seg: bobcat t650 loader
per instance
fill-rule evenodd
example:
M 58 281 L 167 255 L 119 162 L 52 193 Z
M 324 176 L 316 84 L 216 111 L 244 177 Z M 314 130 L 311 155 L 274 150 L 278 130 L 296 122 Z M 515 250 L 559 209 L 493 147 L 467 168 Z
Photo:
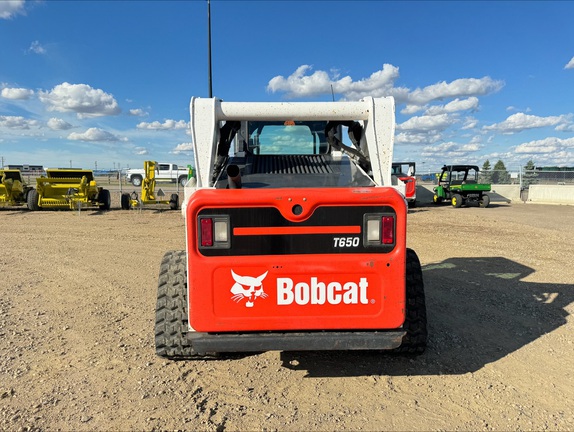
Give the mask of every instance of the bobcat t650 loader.
M 427 334 L 424 289 L 420 263 L 415 252 L 406 247 L 407 205 L 404 196 L 391 186 L 391 166 L 395 120 L 393 98 L 367 98 L 357 102 L 252 103 L 226 102 L 213 98 L 192 98 L 190 108 L 196 170 L 196 185 L 187 185 L 184 206 L 187 250 L 167 252 L 162 261 L 159 277 L 155 332 L 156 354 L 171 359 L 189 359 L 209 357 L 215 353 L 278 350 L 392 350 L 417 354 L 425 350 Z

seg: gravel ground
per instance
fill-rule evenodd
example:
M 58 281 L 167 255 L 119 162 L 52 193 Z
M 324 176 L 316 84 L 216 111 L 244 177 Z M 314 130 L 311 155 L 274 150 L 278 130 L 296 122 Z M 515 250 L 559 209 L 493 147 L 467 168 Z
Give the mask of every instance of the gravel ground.
M 204 430 L 208 431 L 241 430 L 329 431 L 336 430 L 574 430 L 574 264 L 574 207 L 496 203 L 487 209 L 420 206 L 409 212 L 408 246 L 416 250 L 423 264 L 430 334 L 427 353 L 414 358 L 369 352 L 269 352 L 216 361 L 171 362 L 155 356 L 153 334 L 157 276 L 164 251 L 185 248 L 184 223 L 180 213 L 153 206 L 140 210 L 30 212 L 19 209 L 0 209 L 3 222 L 0 297 L 0 430 Z M 114 204 L 119 203 L 119 195 L 114 192 Z

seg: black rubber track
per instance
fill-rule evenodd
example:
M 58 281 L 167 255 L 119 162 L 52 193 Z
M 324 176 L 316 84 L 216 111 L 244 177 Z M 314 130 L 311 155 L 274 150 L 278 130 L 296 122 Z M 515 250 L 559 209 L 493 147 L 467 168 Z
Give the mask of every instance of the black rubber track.
M 195 352 L 190 341 L 184 336 L 188 330 L 187 304 L 186 251 L 169 251 L 164 256 L 161 264 L 159 276 L 156 311 L 155 338 L 156 352 L 159 356 L 174 360 L 195 359 L 206 359 L 215 357 L 210 353 L 199 353 Z
M 406 267 L 406 317 L 404 327 L 407 333 L 403 338 L 401 346 L 394 351 L 399 353 L 419 355 L 425 351 L 427 343 L 427 325 L 426 308 L 424 288 L 421 265 L 417 255 L 413 250 L 407 248 Z

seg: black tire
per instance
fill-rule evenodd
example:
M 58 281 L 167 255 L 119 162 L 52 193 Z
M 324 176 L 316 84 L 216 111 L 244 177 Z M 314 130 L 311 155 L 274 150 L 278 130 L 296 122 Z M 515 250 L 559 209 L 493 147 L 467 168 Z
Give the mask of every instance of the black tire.
M 143 178 L 142 177 L 138 175 L 134 175 L 133 177 L 132 175 L 131 181 L 132 185 L 136 186 L 137 187 L 141 186 Z
M 39 205 L 39 195 L 37 190 L 35 189 L 31 189 L 33 190 L 30 190 L 27 196 L 27 206 L 29 210 L 33 211 L 37 211 L 41 209 Z
M 483 194 L 485 195 L 482 195 L 479 201 L 479 206 L 483 208 L 485 208 L 489 206 L 490 202 L 490 198 L 487 194 Z
M 99 192 L 98 197 L 98 203 L 101 210 L 105 210 L 106 211 L 110 209 L 111 207 L 111 195 L 109 191 L 110 190 L 103 189 Z
M 199 353 L 194 350 L 191 341 L 186 338 L 188 327 L 187 279 L 186 256 L 186 251 L 169 251 L 164 255 L 161 265 L 159 274 L 157 298 L 155 329 L 155 345 L 157 355 L 172 360 L 197 359 L 214 358 L 213 354 L 207 353 Z
M 441 196 L 440 198 L 436 193 L 434 196 L 433 194 L 433 203 L 439 205 L 437 204 L 441 204 L 442 200 Z
M 187 176 L 180 176 L 178 180 L 179 183 L 181 187 L 185 187 L 186 184 L 188 180 Z
M 124 210 L 129 210 L 130 208 L 130 194 L 128 193 L 122 193 L 121 198 L 121 208 Z
M 406 314 L 405 321 L 403 326 L 407 334 L 403 337 L 402 344 L 394 351 L 398 353 L 418 355 L 423 353 L 426 349 L 428 333 L 427 328 L 426 307 L 423 278 L 421 265 L 417 255 L 413 250 L 407 248 L 406 267 Z
M 179 195 L 177 194 L 171 194 L 170 201 L 169 200 L 170 209 L 173 210 L 177 210 L 179 207 Z
M 416 200 L 412 200 L 408 202 L 408 207 L 411 208 L 415 208 L 417 203 L 416 204 Z
M 463 204 L 463 197 L 459 194 L 454 194 L 451 199 L 451 202 L 452 206 L 456 208 L 460 208 Z

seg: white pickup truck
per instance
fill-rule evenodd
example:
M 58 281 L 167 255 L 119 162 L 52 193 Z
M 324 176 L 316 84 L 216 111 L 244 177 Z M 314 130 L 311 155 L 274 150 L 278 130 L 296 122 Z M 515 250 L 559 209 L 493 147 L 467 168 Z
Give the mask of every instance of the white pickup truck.
M 178 168 L 178 165 L 169 163 L 156 163 L 157 170 L 155 176 L 155 181 L 163 181 L 178 182 L 182 187 L 186 184 L 188 177 L 188 169 L 184 168 Z M 141 186 L 142 182 L 145 177 L 145 169 L 128 169 L 126 172 L 126 181 L 131 183 L 135 186 Z

